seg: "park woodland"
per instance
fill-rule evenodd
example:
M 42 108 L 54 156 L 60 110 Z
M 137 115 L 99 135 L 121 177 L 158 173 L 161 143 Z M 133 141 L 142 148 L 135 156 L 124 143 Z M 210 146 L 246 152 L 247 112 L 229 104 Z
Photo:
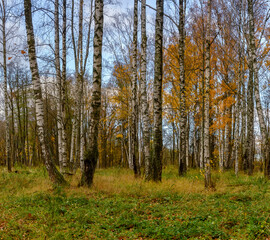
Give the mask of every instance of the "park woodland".
M 0 196 L 0 214 L 0 239 L 270 239 L 270 234 L 270 63 L 270 4 L 267 0 L 0 0 Z M 60 225 L 72 222 L 66 216 L 77 208 L 86 214 L 75 212 L 79 222 L 87 218 L 85 225 Z M 160 204 L 160 216 L 149 215 L 153 221 L 149 226 L 146 214 L 156 204 Z M 235 213 L 239 218 L 233 220 L 224 215 L 226 211 Z M 126 216 L 113 212 L 117 206 L 125 209 Z M 195 205 L 184 208 L 186 201 L 192 201 L 201 210 L 195 211 Z M 212 213 L 211 200 L 217 208 L 222 207 L 219 213 Z M 33 210 L 17 210 L 27 203 Z M 182 218 L 177 223 L 171 219 L 174 215 Z M 105 208 L 92 210 L 96 204 Z M 42 222 L 43 217 L 50 216 L 48 222 Z M 178 213 L 173 206 L 178 206 L 182 213 Z M 108 219 L 115 216 L 115 221 Z M 127 215 L 133 211 L 135 215 Z

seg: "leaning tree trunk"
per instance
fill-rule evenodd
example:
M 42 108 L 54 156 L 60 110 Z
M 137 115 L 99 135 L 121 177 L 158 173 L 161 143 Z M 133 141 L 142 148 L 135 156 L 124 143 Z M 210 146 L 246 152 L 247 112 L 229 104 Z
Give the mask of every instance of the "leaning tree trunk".
M 100 118 L 101 94 L 101 88 L 102 66 L 102 50 L 103 28 L 103 0 L 95 0 L 95 14 L 94 18 L 95 22 L 94 37 L 94 46 L 93 69 L 93 81 L 91 102 L 90 125 L 89 134 L 89 138 L 88 147 L 87 145 L 84 157 L 84 163 L 81 181 L 80 185 L 92 186 L 94 174 L 97 163 L 98 157 L 98 126 Z
M 149 107 L 147 99 L 147 92 L 146 73 L 147 63 L 146 61 L 147 57 L 146 53 L 147 45 L 146 24 L 146 0 L 142 0 L 141 7 L 141 99 L 142 109 L 143 131 L 143 142 L 144 146 L 145 166 L 145 178 L 146 180 L 150 180 L 152 176 L 152 165 L 150 153 L 150 128 Z
M 163 44 L 163 4 L 164 4 L 163 0 L 156 0 L 156 9 L 157 9 L 156 13 L 155 34 L 155 69 L 154 76 L 153 97 L 154 119 L 153 134 L 154 132 L 153 143 L 154 147 L 153 166 L 153 181 L 161 181 L 162 177 L 162 144 L 163 146 L 162 139 L 162 90 L 163 58 L 162 50 Z
M 138 20 L 138 0 L 134 0 L 134 14 L 133 35 L 133 45 L 132 66 L 132 87 L 131 85 L 132 91 L 132 107 L 131 138 L 131 156 L 133 165 L 133 169 L 135 177 L 139 176 L 140 175 L 140 171 L 138 161 L 138 117 L 137 112 L 138 114 L 137 107 L 138 107 L 137 102 L 137 42 Z
M 184 19 L 184 0 L 180 0 L 179 3 L 179 36 L 179 58 L 180 80 L 179 78 L 180 86 L 180 135 L 179 168 L 179 176 L 185 175 L 187 166 L 186 165 L 186 128 L 187 116 L 186 112 L 185 81 L 185 63 L 184 59 L 185 45 L 185 40 Z
M 210 50 L 211 44 L 210 40 L 211 10 L 211 0 L 208 0 L 207 5 L 208 14 L 207 17 L 206 35 L 206 39 L 205 66 L 205 97 L 204 118 L 205 122 L 204 127 L 204 152 L 205 174 L 205 188 L 208 189 L 213 187 L 213 184 L 211 178 L 210 154 L 210 138 L 209 140 L 210 135 L 209 131 L 210 119 L 209 111 L 210 99 Z
M 35 40 L 32 19 L 31 4 L 31 0 L 24 0 L 24 5 L 25 21 L 27 36 L 28 50 L 29 60 L 32 77 L 32 81 L 34 89 L 34 94 L 36 113 L 37 127 L 38 135 L 41 147 L 42 155 L 45 161 L 45 165 L 48 172 L 50 178 L 53 183 L 60 184 L 65 184 L 66 182 L 63 177 L 52 162 L 52 157 L 49 148 L 44 127 L 44 106 L 42 96 L 41 86 L 38 68 L 36 55 L 35 44 Z
M 4 82 L 4 87 L 5 107 L 5 120 L 6 146 L 6 161 L 8 172 L 10 172 L 12 171 L 11 160 L 11 146 L 10 131 L 9 122 L 8 103 L 8 97 L 7 70 L 7 63 L 6 59 L 7 55 L 6 50 L 6 15 L 5 2 L 6 1 L 2 0 L 2 19 L 2 36 L 3 58 L 3 62 Z

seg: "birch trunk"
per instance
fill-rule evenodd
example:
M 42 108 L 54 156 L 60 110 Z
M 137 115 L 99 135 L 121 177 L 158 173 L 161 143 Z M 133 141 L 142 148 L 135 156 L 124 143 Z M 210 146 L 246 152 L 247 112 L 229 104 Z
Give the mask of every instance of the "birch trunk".
M 83 15 L 84 11 L 83 10 L 84 0 L 80 0 L 79 7 L 79 24 L 78 29 L 79 27 L 78 37 L 77 56 L 77 60 L 78 86 L 77 84 L 78 89 L 77 102 L 78 122 L 78 132 L 77 153 L 77 157 L 80 163 L 81 170 L 83 173 L 84 165 L 83 167 L 84 162 L 83 157 L 83 130 L 84 106 L 84 99 L 83 95 L 84 91 L 84 80 L 83 65 L 82 67 L 83 61 Z
M 69 157 L 70 163 L 70 172 L 73 173 L 74 173 L 75 169 L 76 169 L 74 165 L 74 145 L 75 145 L 74 143 L 76 142 L 75 137 L 76 133 L 75 124 L 74 125 L 75 120 L 73 119 L 72 123 L 71 127 L 72 125 L 71 133 L 71 137 L 70 152 L 70 159 Z
M 152 165 L 150 153 L 150 128 L 149 107 L 147 97 L 147 88 L 146 75 L 147 61 L 146 63 L 147 55 L 147 51 L 146 53 L 147 45 L 146 24 L 146 0 L 142 0 L 141 5 L 141 98 L 142 110 L 143 132 L 144 153 L 145 161 L 145 177 L 146 181 L 151 179 L 153 174 L 152 169 Z
M 227 124 L 226 122 L 225 132 L 225 136 L 224 151 L 224 155 L 225 153 L 224 159 L 225 169 L 230 169 L 231 167 L 231 142 L 232 124 L 232 110 L 231 106 L 226 108 L 226 117 L 228 120 Z
M 200 155 L 199 156 L 200 169 L 204 169 L 205 164 L 204 161 L 204 117 L 202 117 L 201 125 L 200 129 L 200 133 L 199 148 Z M 204 111 L 204 106 L 203 109 Z M 204 116 L 204 113 L 203 114 Z
M 63 164 L 65 171 L 65 172 L 69 172 L 68 169 L 68 156 L 67 145 L 66 126 L 65 122 L 66 116 L 66 105 L 68 97 L 67 93 L 66 84 L 66 61 L 67 56 L 66 45 L 66 32 L 67 28 L 66 24 L 66 11 L 67 5 L 66 0 L 63 0 L 63 20 L 62 47 L 62 72 L 61 93 L 61 114 L 62 134 L 62 142 L 63 160 Z
M 122 136 L 121 141 L 121 167 L 124 167 L 124 124 L 122 119 L 121 124 L 121 132 Z M 104 150 L 105 149 L 101 150 L 104 151 Z
M 63 117 L 63 99 L 64 97 L 62 93 L 63 93 L 63 85 L 61 73 L 60 60 L 59 38 L 59 1 L 55 0 L 54 24 L 55 30 L 55 61 L 56 77 L 58 89 L 57 104 L 57 117 L 58 139 L 58 148 L 59 158 L 60 172 L 63 174 L 68 174 L 67 157 L 65 139 L 62 137 L 65 136 L 63 126 L 64 126 Z
M 98 126 L 100 118 L 101 94 L 101 88 L 102 66 L 102 51 L 103 29 L 103 0 L 95 0 L 95 13 L 94 18 L 95 22 L 94 37 L 94 46 L 93 69 L 93 82 L 91 102 L 90 124 L 89 135 L 89 141 L 84 157 L 84 167 L 81 180 L 81 185 L 92 186 L 94 174 L 98 159 Z
M 261 102 L 259 88 L 258 69 L 257 61 L 255 57 L 254 62 L 255 75 L 254 78 L 254 94 L 256 103 L 256 107 L 259 120 L 260 129 L 262 140 L 262 155 L 264 163 L 264 176 L 270 179 L 270 154 L 269 139 L 268 135 L 266 122 L 264 116 L 262 107 Z
M 34 89 L 34 94 L 36 113 L 37 127 L 38 135 L 41 147 L 42 153 L 42 157 L 44 158 L 47 171 L 52 182 L 58 184 L 67 184 L 63 177 L 57 169 L 53 163 L 51 155 L 49 151 L 49 147 L 47 142 L 46 135 L 44 127 L 44 106 L 42 96 L 41 86 L 37 62 L 35 46 L 35 40 L 32 19 L 31 4 L 31 0 L 24 0 L 24 5 L 25 21 L 27 36 L 28 51 L 30 67 L 32 76 L 32 81 Z
M 79 135 L 79 142 L 78 147 L 80 147 L 80 149 L 78 153 L 80 164 L 81 171 L 83 171 L 84 167 L 84 147 L 85 143 L 84 138 L 84 128 L 83 124 L 84 120 L 84 101 L 82 101 L 82 103 L 80 107 L 80 120 Z M 82 95 L 84 96 L 83 93 Z
M 234 139 L 233 152 L 235 164 L 235 175 L 238 176 L 239 168 L 239 156 L 238 152 L 239 146 L 239 136 L 240 120 L 239 116 L 240 106 L 240 91 L 241 87 L 240 83 L 242 78 L 242 63 L 240 59 L 239 74 L 239 79 L 237 89 L 237 96 L 235 114 L 235 135 Z
M 186 137 L 186 147 L 185 145 L 186 151 L 185 149 L 186 153 L 186 167 L 187 169 L 190 165 L 189 160 L 190 149 L 189 148 L 189 137 L 190 133 L 189 135 L 190 128 L 189 123 L 190 125 L 189 115 L 187 112 L 187 117 L 186 130 L 185 128 L 186 134 L 185 133 Z
M 237 88 L 237 97 L 236 101 L 235 118 L 235 123 L 236 121 L 235 128 L 235 135 L 234 139 L 233 152 L 235 164 L 235 175 L 238 176 L 239 168 L 239 156 L 238 152 L 239 148 L 239 135 L 240 129 L 239 131 L 240 125 L 240 119 L 239 117 L 241 97 L 241 83 L 243 75 L 242 72 L 242 60 L 241 51 L 240 49 L 239 60 L 239 68 Z
M 205 99 L 204 120 L 205 121 L 204 128 L 204 152 L 205 174 L 205 188 L 208 189 L 213 188 L 213 184 L 211 178 L 210 154 L 210 141 L 209 136 L 210 138 L 209 130 L 210 118 L 209 114 L 210 96 L 210 49 L 211 45 L 210 40 L 211 18 L 211 0 L 208 0 L 207 5 L 207 9 L 208 13 L 207 16 L 206 37 L 206 42 L 205 63 Z
M 255 25 L 253 6 L 254 2 L 249 3 L 250 7 L 249 12 L 250 20 L 249 18 L 250 24 L 250 48 L 254 74 L 254 95 L 256 104 L 257 114 L 258 114 L 260 130 L 262 138 L 262 155 L 264 163 L 264 176 L 270 179 L 270 153 L 269 142 L 266 123 L 264 116 L 260 97 L 259 82 L 259 78 L 258 73 L 259 75 L 259 70 L 257 61 L 256 50 L 254 31 L 254 23 Z
M 242 147 L 241 152 L 242 166 L 244 171 L 248 170 L 247 169 L 246 164 L 245 152 L 246 154 L 246 141 L 247 133 L 246 135 L 247 127 L 247 112 L 246 95 L 246 89 L 244 81 L 241 84 L 241 97 L 242 95 L 241 102 L 241 149 Z
M 137 111 L 138 113 L 137 106 L 138 108 L 137 101 L 137 42 L 138 20 L 138 0 L 134 0 L 134 14 L 133 19 L 134 17 L 133 28 L 133 47 L 132 52 L 133 50 L 132 61 L 132 82 L 131 86 L 132 96 L 132 115 L 131 136 L 131 155 L 133 165 L 133 169 L 135 177 L 137 177 L 140 175 L 140 171 L 138 161 L 138 118 Z
M 60 64 L 59 45 L 59 15 L 58 11 L 59 5 L 58 0 L 55 0 L 54 25 L 55 29 L 55 50 L 54 48 L 55 56 L 55 66 L 56 72 L 57 90 L 57 122 L 58 142 L 58 157 L 60 169 L 60 172 L 63 173 L 62 151 L 62 133 L 61 114 L 61 84 L 61 75 Z
M 240 1 L 239 16 L 239 25 L 238 29 L 239 43 L 238 47 L 239 49 L 239 64 L 238 77 L 237 90 L 237 94 L 235 114 L 235 123 L 236 121 L 235 129 L 234 146 L 233 155 L 234 153 L 235 167 L 235 175 L 238 176 L 239 170 L 239 155 L 240 129 L 240 117 L 241 97 L 241 87 L 243 80 L 243 63 L 242 48 L 243 50 L 242 43 L 242 35 L 241 31 L 242 19 L 242 1 Z
M 132 119 L 130 115 L 128 117 L 128 134 L 129 132 L 128 137 L 128 160 L 129 168 L 132 169 L 133 169 L 132 153 L 132 145 L 131 134 L 132 136 L 131 131 L 132 131 L 131 129 Z M 129 108 L 130 110 L 130 107 Z
M 179 57 L 180 80 L 179 78 L 180 85 L 180 135 L 179 162 L 179 166 L 178 173 L 180 177 L 186 173 L 186 128 L 187 116 L 186 111 L 185 80 L 185 63 L 184 59 L 185 45 L 185 40 L 184 19 L 184 0 L 180 0 L 179 3 Z
M 175 163 L 175 124 L 173 120 L 172 124 L 172 128 L 173 132 L 172 135 L 173 133 L 172 139 L 173 137 L 172 141 L 173 139 L 173 143 L 172 156 L 172 165 L 176 164 Z
M 79 7 L 79 18 L 78 35 L 79 33 L 78 41 L 76 42 L 74 30 L 75 29 L 74 24 L 74 10 L 75 12 L 74 0 L 72 0 L 71 23 L 71 31 L 73 48 L 75 67 L 75 73 L 76 83 L 75 90 L 77 94 L 75 97 L 75 102 L 74 121 L 75 119 L 74 125 L 76 134 L 75 151 L 76 149 L 75 160 L 75 164 L 80 163 L 81 139 L 81 120 L 82 122 L 81 113 L 81 102 L 83 94 L 83 77 L 80 70 L 83 67 L 79 65 L 82 62 L 81 57 L 82 57 L 80 53 L 82 52 L 82 39 L 83 35 L 82 31 L 83 21 L 83 0 L 80 0 Z
M 248 175 L 252 175 L 253 173 L 254 163 L 254 97 L 253 99 L 254 92 L 253 88 L 254 82 L 253 84 L 254 72 L 254 66 L 255 46 L 255 42 L 252 36 L 254 36 L 254 25 L 252 20 L 253 18 L 253 0 L 248 0 L 248 8 L 249 30 L 249 44 L 248 55 L 249 79 L 248 83 L 247 102 L 248 109 L 247 114 L 247 139 L 246 154 L 248 169 Z
M 5 141 L 6 147 L 6 161 L 8 172 L 12 172 L 11 159 L 11 147 L 10 130 L 9 121 L 8 102 L 8 93 L 7 74 L 7 55 L 6 50 L 7 52 L 6 45 L 6 15 L 5 0 L 2 0 L 1 8 L 2 12 L 2 36 L 3 58 L 3 62 L 4 82 L 4 88 L 5 108 L 5 129 L 6 139 L 5 137 L 6 143 Z
M 154 117 L 153 142 L 154 147 L 153 166 L 153 181 L 161 181 L 162 177 L 162 144 L 163 146 L 162 139 L 162 91 L 163 59 L 162 49 L 163 47 L 163 8 L 164 0 L 156 0 L 156 9 L 157 9 L 156 13 L 155 34 L 155 70 L 154 75 L 153 98 Z

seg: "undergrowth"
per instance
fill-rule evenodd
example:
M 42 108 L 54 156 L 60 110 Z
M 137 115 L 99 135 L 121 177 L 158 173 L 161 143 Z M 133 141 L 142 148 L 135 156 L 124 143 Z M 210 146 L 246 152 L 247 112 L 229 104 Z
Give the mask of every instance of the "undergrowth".
M 103 170 L 97 170 L 92 188 L 76 187 L 80 178 L 78 173 L 69 179 L 70 186 L 65 188 L 51 185 L 44 168 L 17 168 L 17 172 L 9 173 L 4 169 L 0 168 L 0 239 L 153 239 L 270 239 L 270 198 L 269 183 L 263 178 L 262 174 L 257 174 L 251 177 L 241 174 L 236 178 L 232 172 L 219 173 L 214 171 L 213 178 L 216 183 L 216 191 L 204 191 L 203 175 L 197 170 L 190 170 L 185 177 L 177 177 L 177 170 L 172 167 L 168 167 L 164 171 L 162 183 L 145 182 L 141 179 L 135 179 L 130 170 L 115 168 Z

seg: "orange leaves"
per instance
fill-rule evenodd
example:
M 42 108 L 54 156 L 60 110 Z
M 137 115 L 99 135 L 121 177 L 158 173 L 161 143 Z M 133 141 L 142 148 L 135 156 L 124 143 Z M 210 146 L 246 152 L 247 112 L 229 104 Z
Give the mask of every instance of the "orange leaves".
M 171 107 L 174 113 L 175 119 L 167 114 L 166 118 L 167 117 L 169 121 L 179 120 L 179 117 L 176 117 L 178 113 L 179 108 L 180 94 L 180 81 L 179 58 L 179 46 L 177 38 L 172 38 L 170 43 L 164 52 L 164 65 L 163 88 L 164 104 Z M 198 77 L 200 74 L 200 65 L 201 63 L 200 54 L 198 54 L 197 47 L 189 35 L 188 37 L 187 35 L 185 45 L 185 86 L 186 104 L 188 109 L 194 108 L 194 106 L 198 97 L 197 87 L 199 79 Z
M 116 64 L 114 67 L 113 77 L 114 76 L 118 91 L 112 96 L 110 100 L 114 105 L 120 106 L 122 107 L 117 107 L 116 112 L 117 117 L 120 119 L 126 119 L 128 118 L 129 110 L 128 108 L 129 104 L 129 98 L 131 95 L 130 87 L 132 75 L 131 68 L 129 65 L 123 64 Z
M 26 53 L 26 51 L 22 50 L 20 50 L 20 53 L 23 55 L 27 54 Z M 13 57 L 12 58 L 11 56 L 7 58 L 9 62 Z

